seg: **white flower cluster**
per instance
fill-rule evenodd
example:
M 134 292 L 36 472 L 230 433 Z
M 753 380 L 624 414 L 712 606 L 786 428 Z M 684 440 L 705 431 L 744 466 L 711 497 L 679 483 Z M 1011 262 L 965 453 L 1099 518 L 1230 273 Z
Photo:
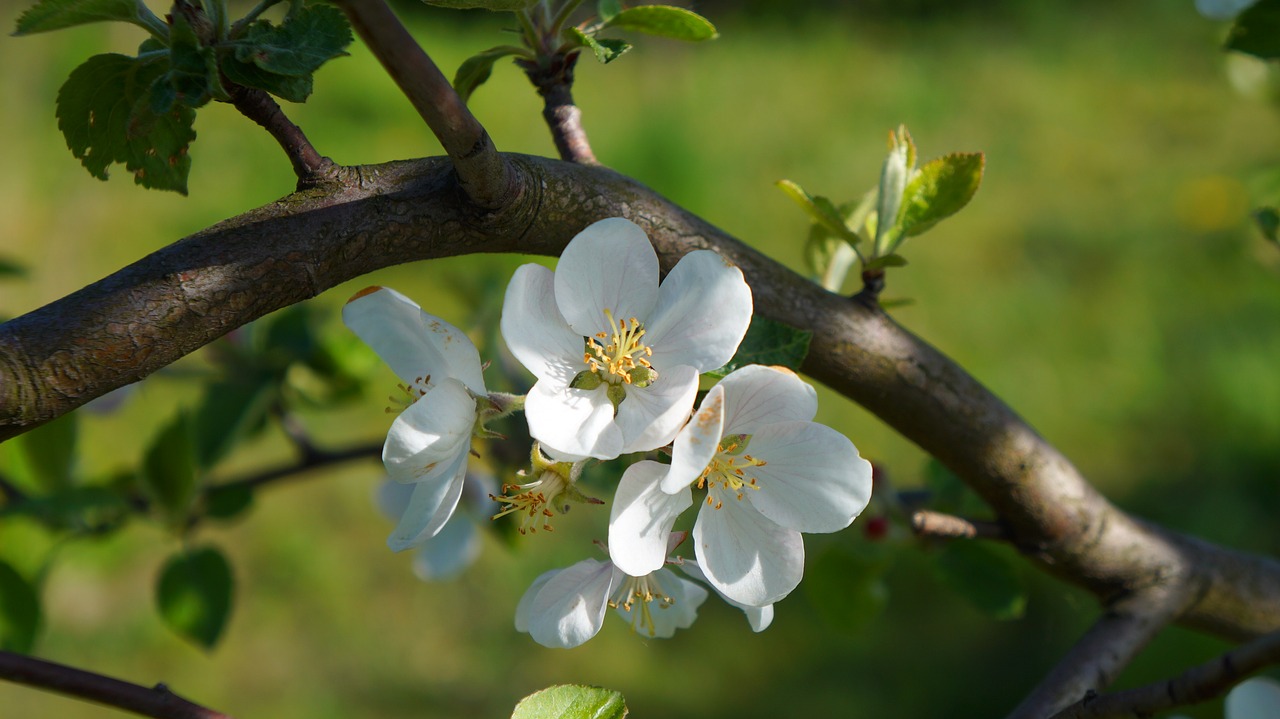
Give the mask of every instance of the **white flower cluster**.
M 534 447 L 529 484 L 506 484 L 494 515 L 520 514 L 523 528 L 536 528 L 571 502 L 598 503 L 577 489 L 583 464 L 666 447 L 671 462 L 641 460 L 625 470 L 611 503 L 607 545 L 609 561 L 590 559 L 539 576 L 518 604 L 515 626 L 548 647 L 574 647 L 594 637 L 611 607 L 649 637 L 668 637 L 691 624 L 710 586 L 730 604 L 742 608 L 755 632 L 770 625 L 774 604 L 799 585 L 805 560 L 801 532 L 835 532 L 848 526 L 869 503 L 872 469 L 843 434 L 812 421 L 818 409 L 815 390 L 786 368 L 749 365 L 726 376 L 694 408 L 701 374 L 725 365 L 738 349 L 753 315 L 752 297 L 740 270 L 710 250 L 692 251 L 659 283 L 658 258 L 643 230 L 626 219 L 612 217 L 589 226 L 568 244 L 554 272 L 534 263 L 518 268 L 506 292 L 500 330 L 511 352 L 537 379 L 524 399 L 487 395 L 477 349 L 463 333 L 391 289 L 373 287 L 356 295 L 344 308 L 343 319 L 401 377 L 408 404 L 393 423 L 382 455 L 391 480 L 406 486 L 396 504 L 400 521 L 388 541 L 394 551 L 425 544 L 444 529 L 463 495 L 472 437 L 489 436 L 484 422 L 523 406 Z M 689 532 L 674 530 L 678 517 L 693 505 L 696 488 L 700 507 L 692 529 L 694 558 L 674 555 Z M 434 549 L 435 564 L 453 566 Z

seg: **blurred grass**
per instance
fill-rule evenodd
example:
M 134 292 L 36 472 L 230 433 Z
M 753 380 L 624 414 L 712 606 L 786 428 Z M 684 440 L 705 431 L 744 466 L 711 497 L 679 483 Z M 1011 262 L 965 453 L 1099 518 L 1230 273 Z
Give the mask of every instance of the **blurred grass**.
M 1232 92 L 1216 47 L 1222 28 L 1195 15 L 1189 2 L 1120 5 L 1044 3 L 916 21 L 848 10 L 769 24 L 744 15 L 715 17 L 723 37 L 705 46 L 689 47 L 642 38 L 636 50 L 607 68 L 584 59 L 575 91 L 598 157 L 799 270 L 806 220 L 771 184 L 783 176 L 839 201 L 856 197 L 875 182 L 887 131 L 906 122 L 926 158 L 958 150 L 987 152 L 985 183 L 970 208 L 904 248 L 911 265 L 890 275 L 888 295 L 916 300 L 894 314 L 1000 394 L 1123 506 L 1209 539 L 1272 553 L 1279 548 L 1280 428 L 1280 253 L 1258 240 L 1246 217 L 1278 156 L 1276 108 Z M 736 610 L 709 601 L 694 628 L 665 643 L 640 640 L 615 618 L 581 650 L 547 651 L 510 628 L 515 603 L 533 576 L 581 557 L 581 540 L 600 534 L 604 519 L 577 514 L 516 550 L 491 540 L 481 565 L 451 584 L 423 585 L 381 544 L 388 528 L 369 502 L 379 469 L 372 463 L 333 471 L 262 494 L 248 520 L 198 536 L 228 548 L 238 580 L 236 613 L 222 645 L 207 656 L 168 634 L 151 611 L 153 576 L 176 543 L 142 522 L 111 539 L 60 546 L 46 589 L 47 623 L 39 654 L 145 684 L 161 680 L 182 694 L 240 717 L 504 717 L 519 697 L 556 681 L 597 683 L 624 691 L 634 716 L 988 716 L 1008 710 L 1082 628 L 1095 607 L 1091 598 L 1028 571 L 1031 599 L 1025 619 L 1000 624 L 986 619 L 938 583 L 926 552 L 908 551 L 890 573 L 891 603 L 882 618 L 855 634 L 819 620 L 803 588 L 780 605 L 773 628 L 753 636 Z M 129 51 L 142 37 L 130 30 L 89 27 L 37 37 L 0 39 L 0 133 L 9 140 L 0 185 L 0 253 L 32 267 L 29 279 L 0 281 L 0 315 L 17 315 L 68 293 L 184 235 L 284 194 L 292 187 L 290 168 L 268 137 L 224 105 L 200 111 L 189 198 L 137 189 L 123 171 L 104 184 L 90 177 L 67 152 L 53 120 L 54 96 L 65 73 L 91 52 Z M 325 154 L 348 164 L 439 154 L 439 146 L 361 45 L 319 73 L 312 103 L 286 109 Z M 129 464 L 153 431 L 192 391 L 163 375 L 147 382 L 116 418 L 89 418 L 84 465 L 95 477 Z M 387 269 L 316 298 L 331 316 L 355 289 L 372 283 L 395 286 L 445 318 L 465 323 L 475 302 L 448 290 L 451 277 L 484 270 L 507 275 L 520 259 L 478 256 Z M 472 106 L 502 150 L 553 154 L 536 95 L 514 68 L 501 64 Z M 824 393 L 820 419 L 839 428 L 908 487 L 919 480 L 923 453 L 850 403 Z M 413 12 L 413 30 L 447 73 L 472 52 L 505 42 L 500 16 Z M 378 438 L 387 423 L 378 392 L 355 409 L 305 418 L 324 443 L 342 445 Z M 1164 676 L 1220 647 L 1211 640 L 1175 629 L 1125 677 L 1128 683 Z M 4 716 L 114 717 L 110 711 L 0 683 Z M 40 567 L 49 543 L 37 528 L 0 527 L 0 555 L 28 571 Z M 223 474 L 287 458 L 279 437 L 250 446 Z M 843 535 L 809 539 L 811 558 L 833 545 L 864 542 L 856 526 Z

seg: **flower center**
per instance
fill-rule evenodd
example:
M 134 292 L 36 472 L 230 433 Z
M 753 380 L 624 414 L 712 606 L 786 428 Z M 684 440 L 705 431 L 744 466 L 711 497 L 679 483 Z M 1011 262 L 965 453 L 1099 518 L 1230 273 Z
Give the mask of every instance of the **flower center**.
M 697 486 L 708 490 L 706 501 L 709 506 L 719 509 L 723 506 L 723 500 L 718 498 L 725 492 L 733 493 L 739 501 L 745 497 L 744 489 L 759 490 L 759 486 L 752 470 L 766 465 L 766 461 L 756 458 L 745 452 L 750 439 L 750 435 L 731 435 L 722 439 L 715 456 L 698 478 Z
M 549 532 L 554 531 L 549 519 L 558 512 L 562 514 L 568 511 L 569 504 L 565 496 L 570 487 L 570 483 L 567 477 L 553 470 L 542 471 L 536 481 L 525 484 L 503 484 L 501 496 L 490 494 L 489 498 L 499 504 L 501 509 L 490 518 L 494 520 L 509 514 L 520 514 L 519 534 L 536 533 L 539 522 L 542 529 Z
M 609 601 L 608 605 L 612 608 L 620 608 L 631 614 L 633 630 L 639 632 L 642 626 L 650 637 L 655 636 L 655 628 L 650 605 L 654 600 L 658 601 L 658 610 L 666 609 L 674 604 L 674 599 L 664 594 L 662 588 L 653 574 L 642 577 L 633 577 L 628 575 L 626 580 Z M 638 611 L 631 611 L 638 602 Z
M 399 396 L 395 394 L 388 396 L 388 400 L 391 404 L 383 410 L 388 414 L 399 414 L 424 396 L 430 387 L 431 375 L 416 377 L 411 384 L 397 384 L 397 388 L 400 392 Z
M 604 314 L 609 323 L 610 331 L 597 333 L 594 337 L 585 338 L 584 362 L 589 366 L 591 372 L 600 376 L 603 380 L 612 384 L 624 383 L 644 387 L 657 379 L 658 373 L 651 365 L 647 358 L 652 356 L 652 349 L 643 343 L 642 339 L 645 333 L 642 323 L 635 317 L 620 321 L 615 319 L 611 311 L 606 308 Z

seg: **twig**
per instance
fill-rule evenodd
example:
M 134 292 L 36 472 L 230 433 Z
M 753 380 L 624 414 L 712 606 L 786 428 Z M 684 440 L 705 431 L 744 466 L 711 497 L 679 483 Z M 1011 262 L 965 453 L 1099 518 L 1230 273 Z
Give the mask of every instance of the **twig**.
M 222 491 L 231 488 L 239 488 L 256 489 L 269 484 L 298 475 L 310 470 L 354 460 L 381 456 L 382 443 L 371 443 L 337 451 L 326 451 L 313 448 L 296 463 L 276 468 L 238 479 L 214 485 L 208 488 L 205 492 Z
M 0 678 L 13 682 L 117 708 L 132 713 L 157 719 L 231 719 L 230 716 L 193 703 L 175 694 L 162 684 L 149 688 L 91 672 L 7 651 L 0 651 Z
M 448 81 L 383 0 L 335 0 L 345 13 L 353 26 L 435 135 L 452 161 L 462 187 L 471 201 L 487 210 L 498 208 L 511 199 L 513 178 L 510 166 L 497 151 L 485 129 L 472 114 Z
M 1099 696 L 1088 696 L 1055 715 L 1051 719 L 1102 719 L 1122 717 L 1144 717 L 1173 708 L 1200 703 L 1220 696 L 1251 674 L 1269 665 L 1280 663 L 1280 631 L 1263 636 L 1168 680 L 1125 691 Z
M 280 145 L 288 157 L 299 180 L 300 187 L 312 184 L 329 173 L 336 166 L 332 160 L 319 154 L 300 128 L 287 117 L 278 103 L 263 90 L 226 83 L 234 107 L 244 115 L 266 129 Z
M 996 521 L 973 520 L 929 510 L 918 510 L 911 515 L 911 526 L 916 535 L 924 537 L 932 537 L 944 539 L 976 538 L 1005 540 L 1009 538 L 1007 531 L 1003 525 Z
M 521 60 L 517 61 L 544 100 L 543 117 L 548 126 L 561 159 L 580 164 L 594 165 L 599 164 L 591 148 L 581 120 L 581 111 L 574 102 L 571 90 L 574 79 L 573 71 L 580 54 L 576 51 L 570 53 L 539 57 L 538 61 Z

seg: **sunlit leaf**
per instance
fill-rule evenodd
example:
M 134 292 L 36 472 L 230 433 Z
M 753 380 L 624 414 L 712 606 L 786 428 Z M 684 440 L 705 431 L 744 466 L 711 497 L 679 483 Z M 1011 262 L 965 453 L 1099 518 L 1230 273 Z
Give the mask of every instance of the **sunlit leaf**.
M 596 5 L 596 12 L 599 20 L 606 23 L 612 19 L 622 11 L 621 3 L 617 0 L 597 0 Z
M 1023 614 L 1027 599 L 1026 590 L 1020 577 L 1010 559 L 973 540 L 956 540 L 947 545 L 937 556 L 936 565 L 942 578 L 975 607 L 993 618 L 1003 620 L 1020 618 Z
M 857 236 L 849 230 L 841 213 L 828 198 L 810 194 L 793 181 L 782 179 L 775 183 L 781 190 L 806 212 L 813 221 L 823 226 L 827 231 L 833 235 L 844 238 L 851 243 L 856 244 L 858 240 Z
M 164 566 L 159 577 L 156 590 L 157 609 L 165 623 L 176 633 L 206 649 L 211 649 L 217 642 L 225 628 L 232 608 L 233 582 L 230 565 L 222 553 L 213 546 L 176 553 Z
M 718 33 L 714 25 L 704 17 L 684 8 L 659 5 L 643 5 L 622 10 L 605 22 L 603 26 L 636 31 L 683 41 L 702 41 L 716 38 Z
M 455 89 L 464 102 L 468 101 L 471 94 L 481 85 L 489 79 L 496 61 L 505 57 L 527 55 L 527 51 L 522 48 L 511 46 L 499 46 L 479 53 L 469 58 L 462 63 L 455 74 L 453 85 Z
M 122 21 L 147 26 L 142 22 L 143 13 L 150 13 L 139 0 L 42 0 L 22 14 L 17 21 L 15 36 L 56 30 L 88 23 L 106 21 Z
M 928 230 L 938 222 L 954 214 L 967 205 L 979 188 L 982 178 L 985 160 L 983 153 L 957 153 L 934 159 L 921 167 L 918 175 L 909 182 L 904 192 L 902 205 L 898 213 L 897 227 L 900 237 L 916 236 Z
M 1230 30 L 1226 44 L 1226 49 L 1246 53 L 1267 60 L 1280 58 L 1280 0 L 1261 0 L 1240 14 Z
M 22 653 L 29 653 L 33 647 L 41 622 L 41 610 L 39 596 L 34 586 L 25 579 L 9 564 L 0 560 L 0 650 Z
M 612 61 L 631 49 L 631 45 L 623 40 L 615 39 L 599 38 L 585 33 L 574 26 L 566 30 L 569 36 L 578 43 L 583 46 L 590 48 L 599 62 L 606 64 Z
M 705 373 L 715 377 L 722 377 L 741 367 L 751 364 L 783 366 L 797 371 L 808 353 L 812 333 L 756 314 L 752 318 L 749 328 L 735 355 L 723 367 Z
M 521 700 L 512 714 L 512 719 L 622 719 L 629 714 L 623 696 L 618 692 L 598 687 L 579 685 L 558 685 L 534 693 Z

